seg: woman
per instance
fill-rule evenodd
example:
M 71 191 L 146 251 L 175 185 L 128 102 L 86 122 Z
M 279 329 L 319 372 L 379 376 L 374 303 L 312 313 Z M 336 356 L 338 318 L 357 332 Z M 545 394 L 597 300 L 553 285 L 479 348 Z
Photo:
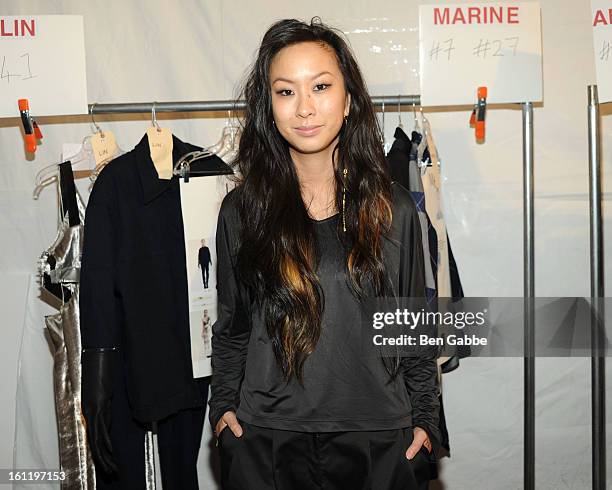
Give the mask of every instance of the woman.
M 416 209 L 407 190 L 389 181 L 375 112 L 356 61 L 341 35 L 315 18 L 308 24 L 291 19 L 277 22 L 266 32 L 243 90 L 247 110 L 236 163 L 240 174 L 238 186 L 225 197 L 220 210 L 217 235 L 219 313 L 213 328 L 210 420 L 219 441 L 223 489 L 368 489 L 383 490 L 416 489 L 415 464 L 427 465 L 428 454 L 437 443 L 438 408 L 435 351 L 422 352 L 418 357 L 374 358 L 362 355 L 359 308 L 367 298 L 386 296 L 424 296 L 423 257 Z

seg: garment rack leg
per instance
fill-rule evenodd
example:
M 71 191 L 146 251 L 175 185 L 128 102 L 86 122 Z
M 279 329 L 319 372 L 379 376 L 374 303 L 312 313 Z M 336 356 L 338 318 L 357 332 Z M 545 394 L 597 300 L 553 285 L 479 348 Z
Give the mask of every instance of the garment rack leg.
M 602 212 L 602 196 L 599 105 L 597 86 L 592 84 L 588 89 L 589 168 L 590 243 L 591 301 L 592 312 L 591 319 L 591 379 L 592 401 L 591 405 L 592 419 L 592 490 L 606 490 L 606 445 L 605 400 L 605 355 L 603 351 L 605 346 L 604 325 L 599 323 L 605 320 L 604 305 L 604 258 Z
M 522 103 L 523 155 L 523 227 L 524 249 L 524 388 L 524 490 L 535 490 L 535 369 L 534 346 L 534 299 L 535 295 L 534 272 L 534 180 L 533 151 L 533 106 L 531 102 Z

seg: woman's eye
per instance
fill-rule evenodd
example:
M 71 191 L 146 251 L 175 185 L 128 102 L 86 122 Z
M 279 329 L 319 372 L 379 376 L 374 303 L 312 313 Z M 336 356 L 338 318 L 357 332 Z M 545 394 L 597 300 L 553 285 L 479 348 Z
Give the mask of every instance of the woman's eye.
M 320 91 L 325 90 L 332 84 L 328 84 L 322 83 L 315 85 L 315 86 L 316 91 Z M 286 96 L 291 95 L 292 90 L 288 89 L 283 89 L 276 92 L 276 93 L 282 96 Z

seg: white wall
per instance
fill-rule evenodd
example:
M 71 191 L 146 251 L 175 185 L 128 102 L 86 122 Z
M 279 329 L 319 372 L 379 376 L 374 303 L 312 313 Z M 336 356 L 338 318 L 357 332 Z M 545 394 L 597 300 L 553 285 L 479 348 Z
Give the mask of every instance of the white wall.
M 114 102 L 230 99 L 267 26 L 279 18 L 292 17 L 308 20 L 313 14 L 346 31 L 373 95 L 418 93 L 418 1 L 326 1 L 298 2 L 225 0 L 166 2 L 159 0 L 119 2 L 3 0 L 0 14 L 84 14 L 89 102 Z M 63 142 L 78 142 L 91 131 L 86 117 L 41 119 L 44 141 L 32 162 L 25 159 L 17 119 L 0 120 L 0 272 L 0 298 L 3 340 L 0 344 L 0 435 L 0 467 L 12 467 L 18 366 L 21 358 L 20 394 L 34 404 L 18 406 L 20 421 L 15 452 L 19 467 L 57 467 L 50 354 L 43 333 L 43 314 L 54 311 L 38 299 L 34 275 L 37 257 L 55 236 L 57 207 L 54 192 L 47 188 L 38 202 L 31 199 L 34 176 L 39 169 L 58 160 Z M 595 80 L 587 0 L 542 0 L 545 103 L 535 109 L 536 294 L 540 296 L 589 296 L 588 185 L 586 86 Z M 467 296 L 522 296 L 522 177 L 520 109 L 488 111 L 486 145 L 475 145 L 466 111 L 437 111 L 429 115 L 443 163 L 447 225 Z M 522 359 L 466 359 L 458 370 L 444 377 L 445 407 L 453 457 L 441 463 L 443 489 L 479 488 L 511 489 L 522 488 Z M 588 359 L 538 359 L 536 397 L 536 476 L 538 489 L 590 489 L 590 364 Z M 217 142 L 225 115 L 191 114 L 158 117 L 182 139 L 201 145 Z M 148 115 L 97 117 L 102 126 L 115 132 L 120 146 L 128 151 L 138 142 L 148 125 Z M 603 118 L 604 171 L 609 178 L 612 166 L 611 117 Z M 214 488 L 208 473 L 208 441 L 204 441 L 200 460 L 201 488 Z M 384 122 L 388 139 L 392 137 L 398 115 L 388 112 Z M 606 209 L 606 239 L 610 243 L 611 217 Z M 608 292 L 612 286 L 610 260 L 606 265 Z M 403 113 L 404 124 L 410 124 L 410 113 Z

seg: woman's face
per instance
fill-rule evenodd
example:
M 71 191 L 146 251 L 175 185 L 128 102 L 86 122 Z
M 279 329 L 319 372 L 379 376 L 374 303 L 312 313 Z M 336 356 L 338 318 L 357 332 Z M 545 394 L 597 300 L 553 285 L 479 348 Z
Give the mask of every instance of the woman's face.
M 336 140 L 342 125 L 344 116 L 349 114 L 350 96 L 345 90 L 343 77 L 332 49 L 313 42 L 303 42 L 284 48 L 277 53 L 271 62 L 270 73 L 273 117 L 277 128 L 293 149 L 302 153 L 316 153 L 327 149 Z

